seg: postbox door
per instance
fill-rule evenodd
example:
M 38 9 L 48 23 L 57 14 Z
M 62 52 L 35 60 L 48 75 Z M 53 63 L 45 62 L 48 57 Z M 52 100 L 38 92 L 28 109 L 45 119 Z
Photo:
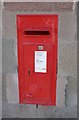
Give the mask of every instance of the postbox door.
M 29 44 L 25 44 L 23 47 L 23 51 L 24 55 L 23 53 L 24 66 L 25 84 L 24 82 L 25 86 L 25 97 L 26 103 L 45 104 L 50 104 L 51 102 L 51 86 L 52 74 L 53 74 L 52 70 L 53 52 L 52 53 L 53 49 L 53 46 L 51 45 L 41 45 L 41 46 L 43 50 L 39 50 L 40 45 Z

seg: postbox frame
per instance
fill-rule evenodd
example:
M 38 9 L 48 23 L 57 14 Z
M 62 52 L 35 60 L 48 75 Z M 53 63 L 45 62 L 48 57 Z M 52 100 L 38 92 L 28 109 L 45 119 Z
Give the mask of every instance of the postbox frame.
M 45 17 L 43 16 L 47 17 L 46 16 L 50 18 L 51 16 L 51 19 L 54 19 L 54 30 L 53 35 L 54 33 L 54 38 L 51 39 L 53 39 L 52 43 L 51 40 L 49 43 L 49 41 L 45 44 L 51 44 L 49 45 L 53 44 L 54 50 L 54 72 L 55 76 L 53 78 L 54 80 L 55 78 L 54 83 L 50 82 L 52 83 L 50 84 L 54 84 L 53 89 L 51 86 L 50 90 L 51 88 L 51 102 L 50 102 L 45 105 L 51 105 L 55 106 L 56 104 L 56 88 L 57 72 L 57 55 L 58 51 L 57 53 L 58 49 L 58 15 L 48 14 L 30 14 L 32 15 L 28 14 L 30 15 L 17 15 L 17 40 L 18 52 L 17 50 L 18 54 L 18 78 L 19 86 L 18 84 L 19 88 L 19 103 L 24 104 L 28 103 L 29 104 L 40 104 L 44 105 L 45 104 L 37 101 L 36 102 L 30 101 L 26 102 L 25 94 L 24 90 L 25 92 L 24 86 L 25 88 L 24 83 L 25 83 L 23 71 L 24 67 L 23 56 L 23 44 L 25 44 L 25 39 L 23 39 L 23 35 L 22 32 L 23 34 L 23 29 L 22 22 L 23 18 L 33 16 L 37 16 L 35 17 L 40 16 L 41 16 Z M 32 36 L 28 36 L 28 37 L 32 44 L 34 44 L 31 40 Z M 47 36 L 42 36 L 46 39 L 48 39 L 51 37 Z M 52 92 L 54 89 L 54 93 L 52 96 Z M 52 34 L 52 29 L 50 29 L 50 30 Z M 36 40 L 38 36 L 36 36 L 35 38 Z M 40 41 L 37 42 L 40 44 Z M 38 37 L 41 38 L 41 36 Z M 24 38 L 26 37 L 25 35 Z M 41 45 L 43 44 L 42 42 Z

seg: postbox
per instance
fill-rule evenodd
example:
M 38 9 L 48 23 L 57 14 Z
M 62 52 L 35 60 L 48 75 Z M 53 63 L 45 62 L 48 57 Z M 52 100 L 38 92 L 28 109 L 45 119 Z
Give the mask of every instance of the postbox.
M 17 34 L 18 58 L 18 73 L 19 91 L 19 103 L 22 104 L 31 104 L 50 105 L 55 106 L 56 104 L 56 88 L 57 70 L 57 54 L 58 28 L 58 15 L 49 15 L 45 14 L 37 15 L 32 14 L 30 15 L 17 15 Z

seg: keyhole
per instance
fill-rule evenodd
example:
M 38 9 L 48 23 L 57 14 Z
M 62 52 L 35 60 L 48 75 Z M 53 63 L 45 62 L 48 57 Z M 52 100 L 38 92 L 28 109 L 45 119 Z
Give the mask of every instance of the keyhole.
M 28 74 L 30 75 L 30 70 L 28 70 Z

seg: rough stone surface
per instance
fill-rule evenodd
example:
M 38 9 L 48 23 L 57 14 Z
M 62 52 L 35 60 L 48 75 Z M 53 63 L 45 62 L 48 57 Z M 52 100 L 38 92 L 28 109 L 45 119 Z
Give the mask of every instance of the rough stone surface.
M 69 42 L 68 44 L 68 40 L 66 43 L 61 43 L 60 39 L 59 41 L 59 45 L 58 54 L 58 66 L 59 64 L 58 69 L 58 73 L 59 75 L 72 76 L 77 76 L 77 42 Z
M 57 81 L 57 85 L 56 94 L 57 92 L 56 96 L 57 94 L 56 98 L 57 96 L 56 105 L 59 106 L 65 106 L 66 105 L 65 102 L 65 91 L 67 83 L 68 83 L 67 78 L 68 77 L 62 76 L 58 76 Z M 62 83 L 62 84 L 61 85 L 61 83 Z
M 75 77 L 70 76 L 68 77 L 67 78 L 68 82 L 66 90 L 66 105 L 69 106 L 73 106 L 74 104 L 74 107 L 77 103 L 77 78 Z
M 14 48 L 14 41 L 6 40 L 4 41 L 3 39 L 2 46 L 3 46 L 2 51 L 3 57 L 2 55 L 3 64 L 2 62 L 3 72 L 8 72 L 12 73 L 15 72 L 15 68 L 17 64 L 16 63 L 16 58 L 14 50 L 13 46 Z
M 77 27 L 76 22 L 76 14 L 75 10 L 73 11 L 68 12 L 64 11 L 65 12 L 52 11 L 48 12 L 50 11 L 45 12 L 45 11 L 21 11 L 9 11 L 4 9 L 3 12 L 2 26 L 3 30 L 3 40 L 2 44 L 3 48 L 3 66 L 3 91 L 3 117 L 24 117 L 41 118 L 39 117 L 46 118 L 72 118 L 77 116 L 77 82 L 76 78 L 77 74 L 77 38 L 76 31 Z M 19 14 L 29 14 L 31 13 L 40 14 L 44 13 L 44 14 L 48 13 L 49 14 L 58 14 L 59 16 L 59 24 L 58 47 L 58 69 L 57 88 L 57 106 L 55 107 L 50 107 L 39 106 L 39 110 L 38 108 L 37 111 L 35 105 L 19 105 L 18 102 L 18 90 L 17 69 L 16 71 L 17 65 L 17 55 L 16 51 L 17 47 L 17 43 L 16 24 L 16 15 Z
M 62 12 L 60 17 L 60 15 L 59 13 L 60 18 L 59 16 L 60 22 L 60 28 L 59 37 L 62 42 L 65 41 L 65 43 L 71 41 L 76 41 L 77 39 L 76 40 L 77 26 L 77 18 L 75 10 L 71 12 Z M 64 14 L 63 15 L 63 13 L 64 13 Z
M 1 7 L 2 9 L 1 5 L 1 1 L 0 3 L 0 118 L 2 118 L 2 12 Z
M 53 0 L 3 0 L 3 2 L 59 2 L 57 3 L 62 2 L 62 0 L 55 0 L 57 1 Z M 77 0 L 63 0 L 64 3 L 65 2 L 77 2 Z
M 6 77 L 6 82 L 7 80 L 6 84 L 7 88 L 6 86 L 7 98 L 7 102 L 10 103 L 14 103 L 12 104 L 17 103 L 19 103 L 19 99 L 18 86 L 18 81 L 17 74 L 7 74 Z
M 43 1 L 45 0 L 40 0 L 40 2 L 36 1 L 35 3 L 33 2 L 29 2 L 29 1 L 24 3 L 22 2 L 18 4 L 16 3 L 18 2 L 14 3 L 16 2 L 10 3 L 12 2 L 8 3 L 5 3 L 5 8 L 3 9 L 11 11 L 17 11 L 15 10 L 19 11 L 23 11 L 21 10 L 26 11 L 72 11 L 73 9 L 73 3 L 74 2 L 70 3 L 66 1 L 67 2 L 63 2 L 59 3 L 61 2 L 57 2 L 54 0 L 48 0 L 50 1 L 47 0 Z M 44 2 L 47 1 L 48 1 L 48 3 Z
M 0 118 L 2 118 L 2 75 L 0 73 Z
M 37 110 L 35 105 L 25 105 L 13 104 L 9 104 L 3 103 L 3 118 L 77 118 L 77 108 L 76 106 L 66 107 L 52 107 L 48 106 L 50 107 L 44 106 L 38 106 L 38 108 Z

